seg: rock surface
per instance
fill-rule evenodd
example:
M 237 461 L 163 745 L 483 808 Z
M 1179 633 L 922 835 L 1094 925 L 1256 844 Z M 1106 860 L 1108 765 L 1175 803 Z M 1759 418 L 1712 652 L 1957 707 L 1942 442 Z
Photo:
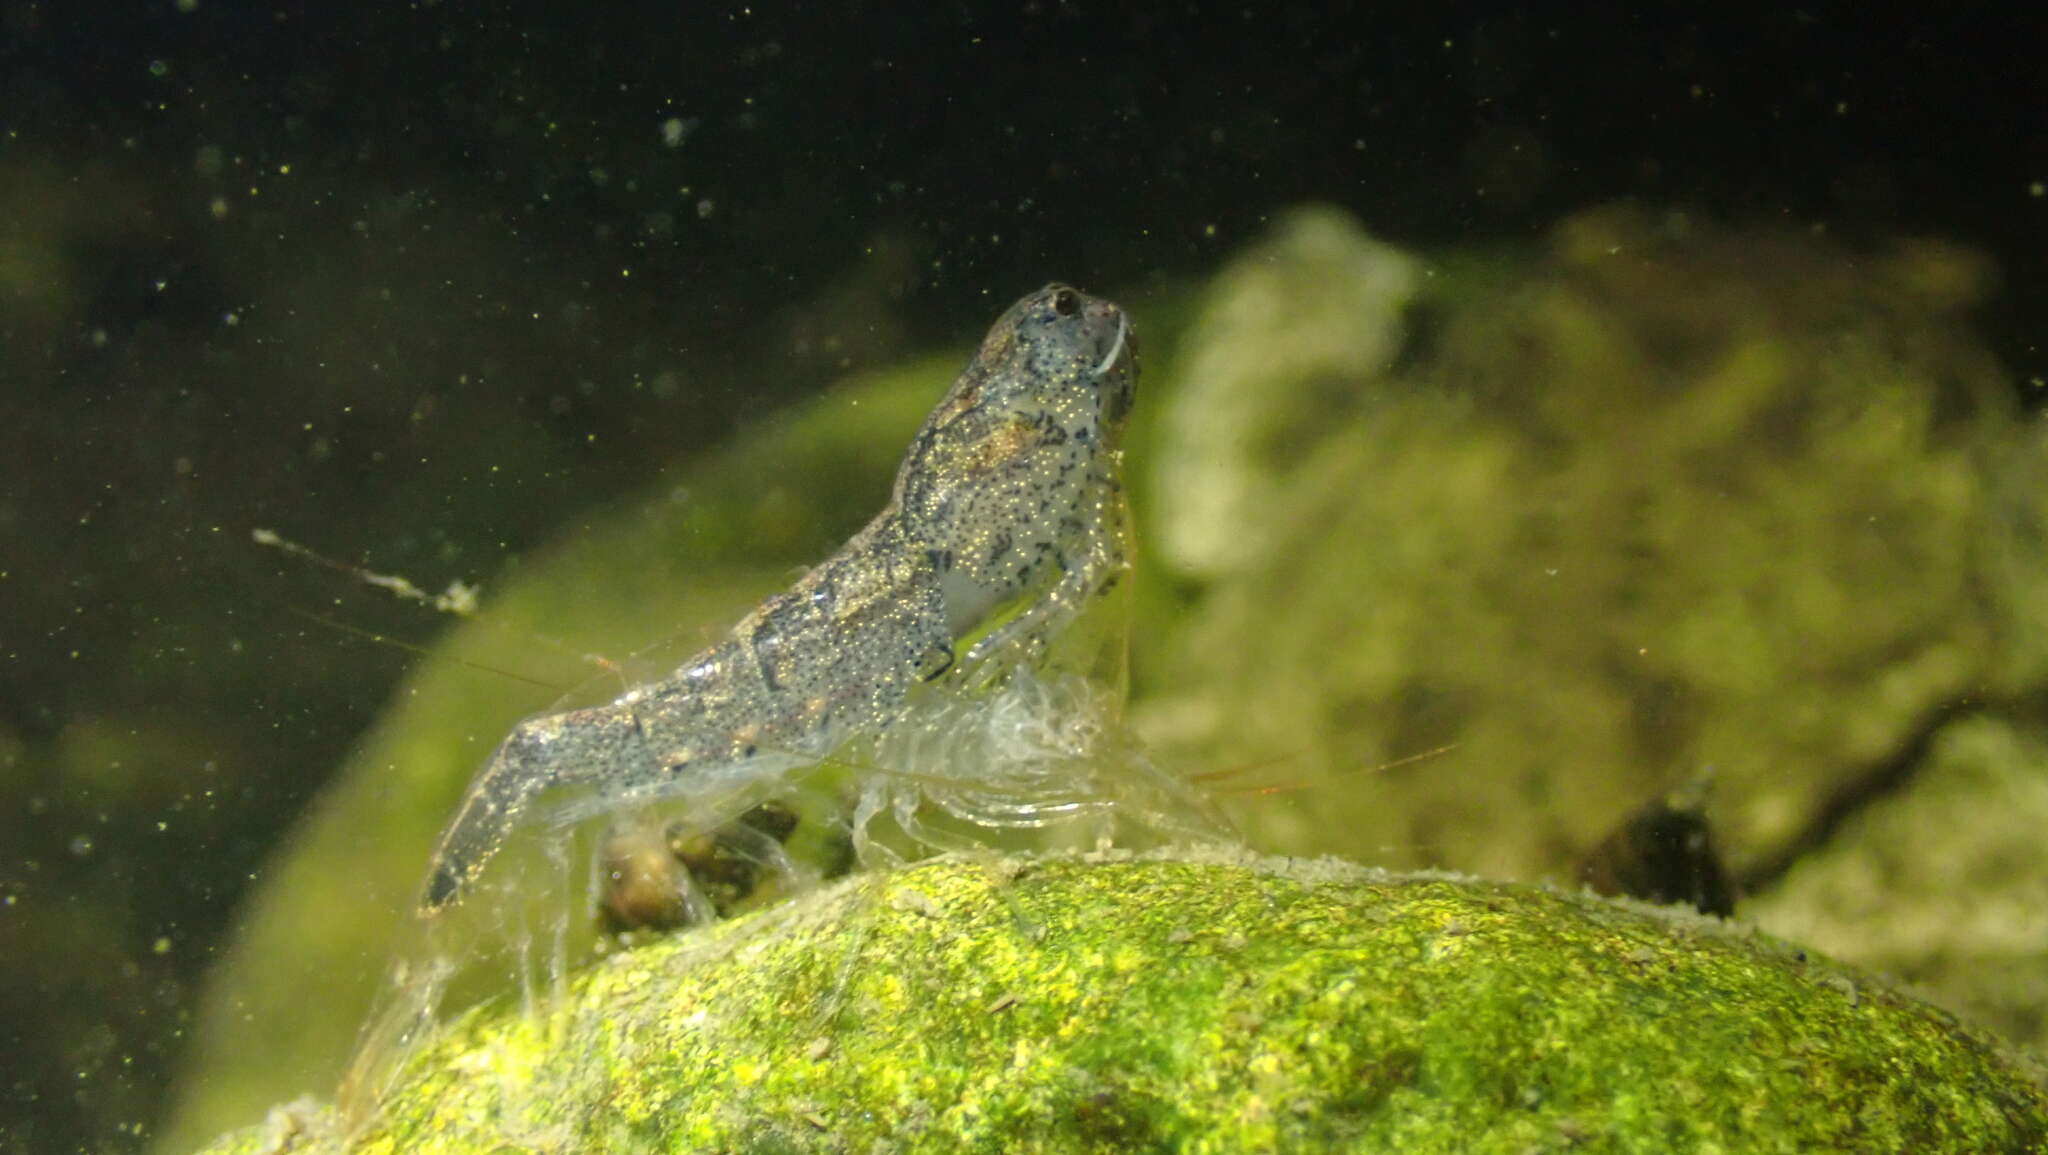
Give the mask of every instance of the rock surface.
M 711 1151 L 1120 1152 L 1671 1150 L 2023 1150 L 2048 1145 L 2048 1096 L 2011 1060 L 1945 1015 L 1787 945 L 1714 922 L 1536 888 L 1370 871 L 1326 860 L 1061 857 L 949 860 L 852 880 L 775 910 L 632 950 L 580 975 L 562 1004 L 536 1016 L 498 1009 L 470 1016 L 413 1058 L 384 1111 L 345 1141 L 335 1114 L 301 1104 L 210 1148 L 213 1155 L 269 1151 L 476 1152 L 516 1149 Z

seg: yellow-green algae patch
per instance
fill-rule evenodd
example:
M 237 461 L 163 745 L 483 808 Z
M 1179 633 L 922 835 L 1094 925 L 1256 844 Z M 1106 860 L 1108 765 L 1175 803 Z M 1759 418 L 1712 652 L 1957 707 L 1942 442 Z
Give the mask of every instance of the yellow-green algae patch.
M 412 1060 L 382 1117 L 346 1140 L 332 1114 L 300 1108 L 218 1142 L 211 1151 L 1085 1151 L 2048 1150 L 2048 1097 L 2031 1073 L 1944 1014 L 1765 936 L 1539 888 L 1249 857 L 952 859 L 851 880 L 779 909 L 627 952 L 583 973 L 546 1021 L 494 1009 L 469 1016 Z

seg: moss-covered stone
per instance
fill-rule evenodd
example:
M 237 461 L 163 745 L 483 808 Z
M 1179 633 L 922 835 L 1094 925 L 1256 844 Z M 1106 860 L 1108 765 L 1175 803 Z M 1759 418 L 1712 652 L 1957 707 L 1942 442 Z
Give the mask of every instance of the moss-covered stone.
M 2011 377 L 1983 348 L 1968 315 L 1995 277 L 1981 257 L 1935 240 L 1901 239 L 1854 248 L 1822 235 L 1617 207 L 1574 216 L 1527 250 L 1430 254 L 1396 361 L 1370 370 L 1305 359 L 1291 317 L 1344 317 L 1376 349 L 1392 299 L 1357 277 L 1312 277 L 1313 270 L 1371 254 L 1370 241 L 1320 218 L 1283 224 L 1206 283 L 1196 324 L 1164 371 L 1165 433 L 1142 461 L 1164 480 L 1213 462 L 1228 492 L 1263 494 L 1253 552 L 1228 568 L 1168 550 L 1153 554 L 1152 582 L 1176 589 L 1179 613 L 1141 636 L 1133 715 L 1167 763 L 1207 770 L 1250 764 L 1291 789 L 1239 814 L 1254 846 L 1516 878 L 1569 877 L 1576 858 L 1645 804 L 1706 778 L 1706 815 L 1755 918 L 1795 938 L 1821 927 L 1845 957 L 1937 984 L 1943 1000 L 2038 1048 L 2048 1043 L 2048 924 L 2026 914 L 2048 890 L 2048 861 L 2029 832 L 2048 773 L 2035 736 L 2048 676 L 2048 427 L 2021 421 Z M 1925 774 L 1939 798 L 1871 827 L 1844 820 L 1894 794 L 1915 794 Z M 1981 769 L 1942 783 L 1938 755 L 1968 745 Z M 1154 517 L 1172 523 L 1177 500 L 1185 484 L 1153 491 Z M 1907 932 L 1886 899 L 1895 884 L 1915 912 Z M 1798 902 L 1772 896 L 1789 867 L 1802 879 Z M 1210 323 L 1238 316 L 1279 318 L 1264 326 Z
M 1236 490 L 1264 494 L 1257 555 L 1226 571 L 1193 571 L 1188 610 L 1141 653 L 1138 714 L 1166 754 L 1188 765 L 1223 766 L 1293 754 L 1286 772 L 1318 787 L 1310 812 L 1275 816 L 1259 844 L 1520 878 L 1560 871 L 1630 811 L 1704 771 L 1715 777 L 1711 811 L 1737 874 L 1748 875 L 1808 837 L 1834 798 L 1911 741 L 1938 712 L 2016 675 L 2040 683 L 2048 651 L 2007 657 L 2012 631 L 1981 547 L 2001 516 L 1994 462 L 2020 431 L 2009 382 L 1960 317 L 1984 276 L 1969 253 L 1908 242 L 1866 257 L 1823 238 L 1615 208 L 1563 221 L 1544 250 L 1435 264 L 1417 303 L 1408 355 L 1380 372 L 1342 375 L 1290 355 L 1304 343 L 1285 323 L 1196 327 L 1164 375 L 1233 373 L 1165 396 L 1168 432 L 1145 464 L 1172 477 L 1234 431 L 1285 428 L 1286 439 L 1235 459 Z M 1369 332 L 1385 325 L 1388 294 L 1349 278 L 1294 285 L 1299 311 L 1270 299 L 1293 281 L 1275 265 L 1307 270 L 1366 244 L 1355 232 L 1308 249 L 1302 235 L 1282 233 L 1246 252 L 1207 284 L 1201 316 L 1313 316 L 1351 316 Z M 1445 746 L 1443 755 L 1363 779 L 1357 770 Z M 1212 392 L 1240 398 L 1236 408 L 1180 412 Z M 1319 421 L 1294 417 L 1304 391 L 1318 398 Z M 1208 413 L 1230 428 L 1196 435 Z
M 549 1014 L 474 1013 L 411 1059 L 386 1109 L 345 1141 L 336 1116 L 302 1107 L 214 1146 L 215 1155 L 273 1150 L 452 1153 L 509 1150 L 1117 1152 L 1679 1150 L 2048 1151 L 2048 1096 L 2016 1065 L 1941 1013 L 1772 939 L 1567 893 L 1441 877 L 1387 875 L 1325 861 L 1054 858 L 940 861 L 898 873 L 862 876 L 775 911 L 654 943 L 588 970 Z
M 1981 715 L 1959 720 L 1935 737 L 1925 763 L 1906 786 L 1859 809 L 1833 836 L 1824 851 L 1802 857 L 1780 884 L 1747 905 L 1744 915 L 1795 939 L 1939 993 L 1945 1003 L 1981 1022 L 2008 1024 L 2010 1033 L 2026 1040 L 2048 1038 L 2048 875 L 2039 865 L 2042 832 L 2048 829 L 2048 730 Z

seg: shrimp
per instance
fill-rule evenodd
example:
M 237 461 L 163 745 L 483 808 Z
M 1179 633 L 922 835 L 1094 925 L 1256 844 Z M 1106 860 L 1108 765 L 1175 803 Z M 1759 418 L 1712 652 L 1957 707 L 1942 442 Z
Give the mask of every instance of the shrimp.
M 542 802 L 561 791 L 585 796 L 584 812 L 624 810 L 668 799 L 737 814 L 856 736 L 878 734 L 905 717 L 918 686 L 985 686 L 1036 653 L 1129 568 L 1120 448 L 1139 373 L 1131 324 L 1119 306 L 1055 282 L 1017 301 L 999 317 L 968 364 L 915 434 L 884 509 L 833 556 L 754 609 L 720 641 L 659 680 L 635 686 L 607 704 L 532 718 L 515 727 L 477 774 L 434 853 L 418 912 L 429 917 L 459 902 L 506 839 L 537 814 L 564 812 Z

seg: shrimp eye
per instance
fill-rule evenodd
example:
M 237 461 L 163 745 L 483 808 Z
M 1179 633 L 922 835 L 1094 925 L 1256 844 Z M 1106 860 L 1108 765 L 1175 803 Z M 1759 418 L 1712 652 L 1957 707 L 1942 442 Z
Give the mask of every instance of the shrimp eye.
M 1052 304 L 1055 312 L 1062 316 L 1071 316 L 1076 312 L 1079 306 L 1078 296 L 1073 290 L 1064 288 L 1057 291 L 1053 297 Z

